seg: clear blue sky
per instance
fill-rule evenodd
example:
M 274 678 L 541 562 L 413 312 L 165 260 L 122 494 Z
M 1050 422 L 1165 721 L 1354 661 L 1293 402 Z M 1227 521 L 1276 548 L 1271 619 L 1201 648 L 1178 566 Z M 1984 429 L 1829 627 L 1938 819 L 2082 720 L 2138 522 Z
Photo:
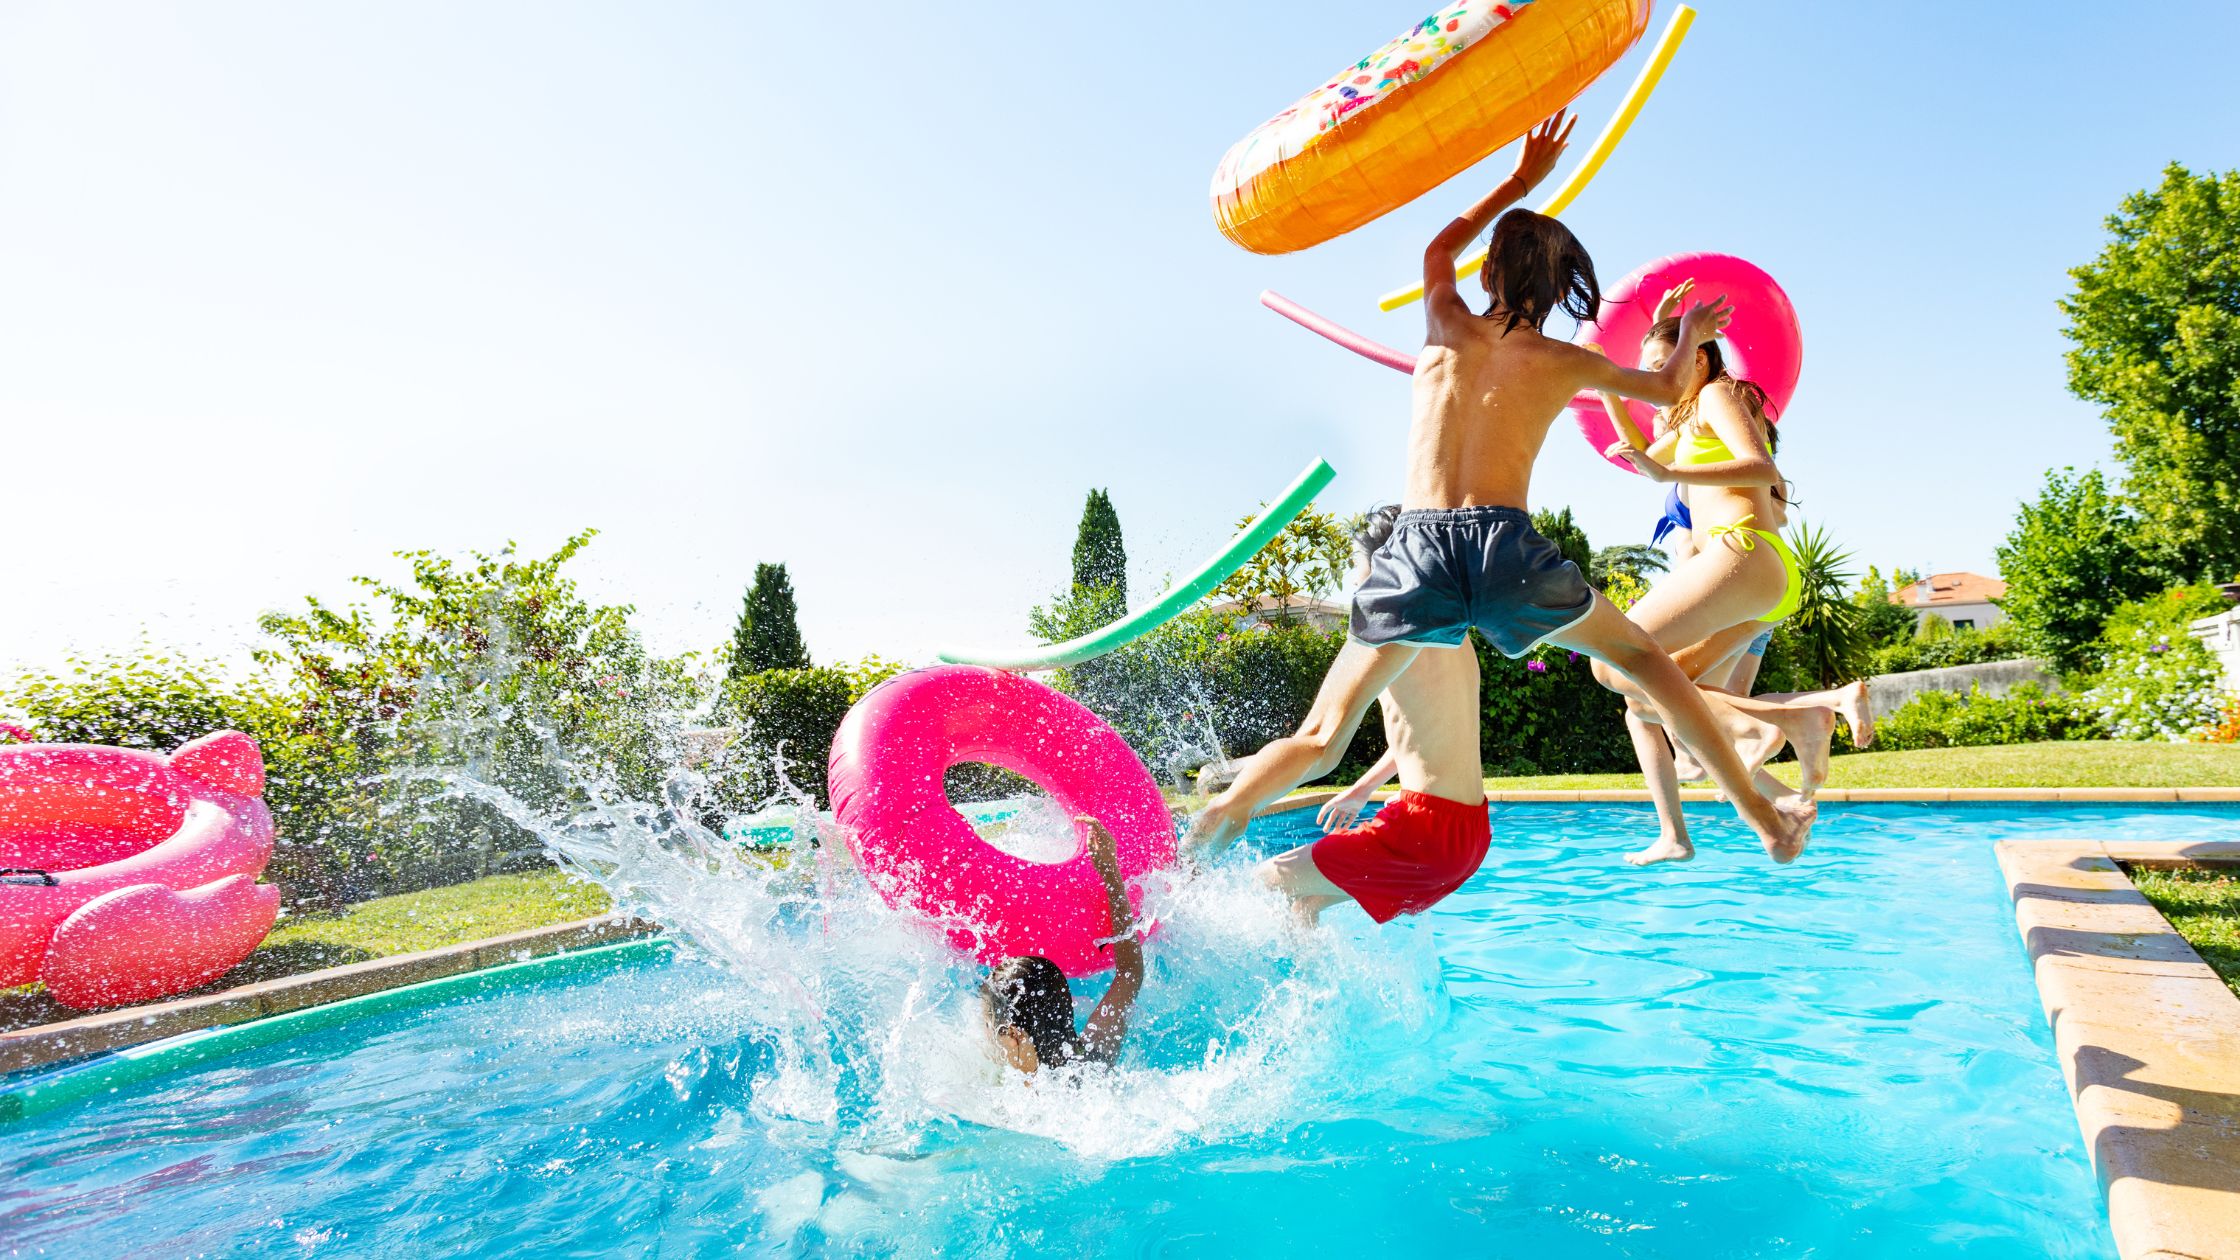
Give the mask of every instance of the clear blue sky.
M 758 559 L 790 563 L 813 654 L 924 657 L 941 642 L 1015 639 L 1029 605 L 1061 583 L 1084 490 L 1106 485 L 1123 518 L 1138 592 L 1196 563 L 1251 506 L 1319 454 L 1341 471 L 1325 503 L 1349 511 L 1398 491 L 1406 383 L 1277 321 L 1253 300 L 1271 286 L 1396 345 L 1418 344 L 1418 315 L 1376 313 L 1374 295 L 1410 278 L 1424 239 L 1509 167 L 1506 153 L 1403 211 L 1303 256 L 1255 258 L 1221 239 L 1205 207 L 1210 170 L 1233 139 L 1420 14 L 1410 3 L 999 5 L 576 4 L 540 2 L 0 6 L 0 431 L 7 449 L 0 660 L 154 640 L 234 656 L 259 611 L 379 570 L 395 548 L 550 547 L 581 524 L 604 529 L 583 570 L 596 595 L 636 603 L 658 648 L 719 640 Z M 2109 445 L 2096 414 L 2064 393 L 2057 299 L 2119 199 L 2177 159 L 2197 169 L 2240 167 L 2239 9 L 2220 0 L 2124 6 L 1702 0 L 1694 34 L 1630 139 L 1568 217 L 1609 277 L 1685 248 L 1740 252 L 1780 277 L 1803 314 L 1809 354 L 1782 455 L 1809 518 L 1878 564 L 1989 570 L 1994 545 L 2047 466 L 2103 461 Z M 1598 545 L 1644 537 L 1657 497 L 1559 431 L 1536 478 L 1537 506 L 1572 505 Z M 1584 98 L 1582 134 L 1598 128 L 1646 50 L 1640 49 Z

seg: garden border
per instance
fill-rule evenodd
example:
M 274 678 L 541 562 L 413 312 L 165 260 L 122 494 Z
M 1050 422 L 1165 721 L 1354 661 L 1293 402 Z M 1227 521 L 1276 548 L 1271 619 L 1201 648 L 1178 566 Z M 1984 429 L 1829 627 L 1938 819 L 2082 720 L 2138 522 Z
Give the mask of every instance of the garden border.
M 2118 1251 L 2124 1257 L 2240 1257 L 2240 1000 L 2133 885 L 2122 864 L 2169 868 L 2240 864 L 2240 842 L 2020 841 L 2000 841 L 1995 848 L 2084 1138 L 2101 1185 Z
M 50 1024 L 0 1031 L 0 1076 L 183 1035 L 240 1024 L 375 993 L 654 933 L 656 925 L 623 917 L 605 915 L 417 952 L 392 956 L 265 981 L 207 994 L 117 1009 Z

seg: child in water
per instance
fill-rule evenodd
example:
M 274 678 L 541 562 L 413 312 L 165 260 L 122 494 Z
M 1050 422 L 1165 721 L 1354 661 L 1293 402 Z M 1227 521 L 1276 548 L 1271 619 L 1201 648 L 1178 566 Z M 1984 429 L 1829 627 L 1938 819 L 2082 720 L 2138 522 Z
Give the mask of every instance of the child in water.
M 1075 1033 L 1073 995 L 1065 974 L 1047 958 L 1036 956 L 1011 957 L 994 968 L 982 988 L 982 1014 L 1003 1063 L 1030 1076 L 1043 1067 L 1085 1062 L 1110 1063 L 1116 1058 L 1127 1032 L 1127 1016 L 1140 990 L 1144 974 L 1142 946 L 1138 940 L 1125 882 L 1118 865 L 1114 837 L 1092 817 L 1076 818 L 1087 830 L 1088 852 L 1105 885 L 1110 915 L 1114 977 L 1080 1034 Z

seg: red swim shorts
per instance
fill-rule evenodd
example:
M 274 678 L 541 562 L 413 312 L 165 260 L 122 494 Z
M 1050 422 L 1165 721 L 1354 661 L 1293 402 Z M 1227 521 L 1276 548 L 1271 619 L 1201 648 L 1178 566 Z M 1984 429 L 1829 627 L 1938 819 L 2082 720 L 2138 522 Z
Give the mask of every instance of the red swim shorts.
M 1404 913 L 1422 913 L 1455 891 L 1479 868 L 1490 846 L 1490 819 L 1485 803 L 1466 804 L 1410 791 L 1401 791 L 1364 825 L 1325 836 L 1312 844 L 1309 855 L 1323 876 L 1352 896 L 1375 921 L 1382 924 Z

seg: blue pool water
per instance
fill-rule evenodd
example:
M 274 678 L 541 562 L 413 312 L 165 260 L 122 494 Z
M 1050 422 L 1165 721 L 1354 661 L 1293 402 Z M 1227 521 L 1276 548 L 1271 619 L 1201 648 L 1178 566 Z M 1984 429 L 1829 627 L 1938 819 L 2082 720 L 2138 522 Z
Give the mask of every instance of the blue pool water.
M 1698 863 L 1642 873 L 1616 861 L 1652 828 L 1645 807 L 1495 806 L 1495 849 L 1478 877 L 1430 916 L 1378 930 L 1350 907 L 1302 935 L 1232 867 L 1161 895 L 1151 988 L 1123 1069 L 1071 1082 L 1005 1083 L 975 1047 L 967 1005 L 972 973 L 843 893 L 772 895 L 735 947 L 370 1019 L 242 1054 L 0 1130 L 0 1254 L 290 1255 L 863 1253 L 1258 1255 L 1395 1247 L 1507 1256 L 2111 1256 L 2108 1233 L 1990 849 L 2010 837 L 2235 838 L 2240 812 L 2205 809 L 1830 806 L 1805 860 L 1775 869 L 1718 810 L 1701 811 Z M 1307 837 L 1310 815 L 1264 820 L 1252 842 L 1278 847 Z

